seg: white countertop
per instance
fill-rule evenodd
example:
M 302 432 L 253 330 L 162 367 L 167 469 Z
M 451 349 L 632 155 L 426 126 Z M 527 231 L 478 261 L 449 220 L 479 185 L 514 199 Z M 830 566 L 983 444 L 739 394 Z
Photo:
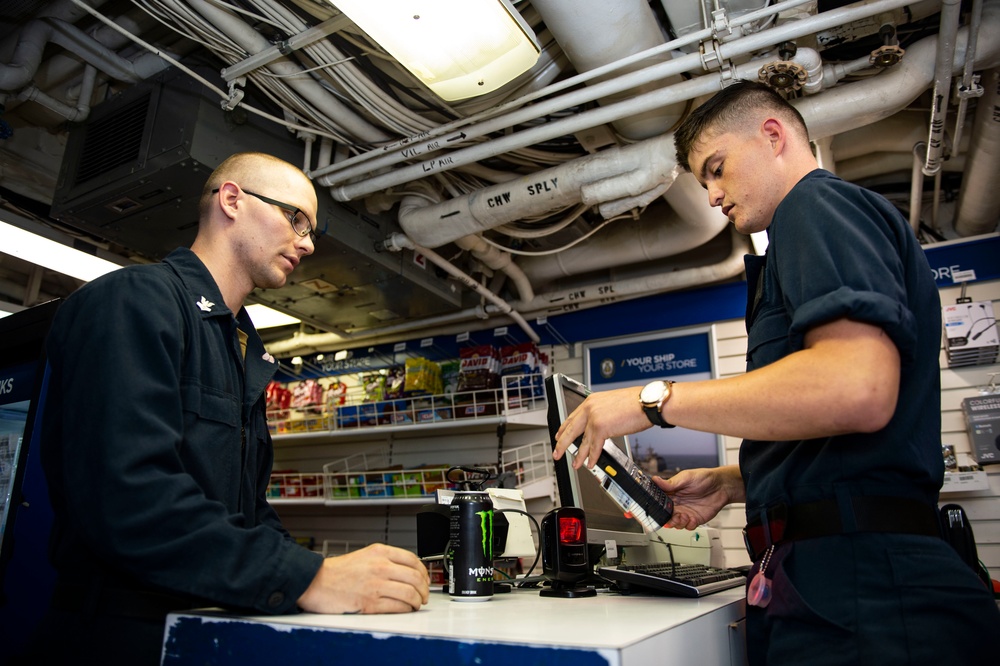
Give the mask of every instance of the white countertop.
M 739 587 L 695 599 L 636 594 L 627 596 L 600 590 L 596 597 L 565 599 L 539 596 L 538 590 L 525 589 L 497 595 L 487 602 L 459 602 L 440 592 L 432 592 L 430 603 L 417 612 L 388 615 L 325 615 L 306 613 L 284 616 L 236 616 L 218 611 L 171 614 L 167 625 L 172 625 L 178 617 L 196 615 L 206 622 L 250 622 L 291 629 L 301 627 L 324 630 L 482 641 L 604 649 L 621 649 L 689 622 L 729 605 L 744 602 L 744 589 Z M 742 604 L 735 616 L 743 617 Z

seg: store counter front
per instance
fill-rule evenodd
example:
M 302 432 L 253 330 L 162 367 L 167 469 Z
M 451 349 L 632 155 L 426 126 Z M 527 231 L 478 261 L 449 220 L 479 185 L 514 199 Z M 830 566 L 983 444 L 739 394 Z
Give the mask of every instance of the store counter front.
M 440 666 L 473 664 L 484 666 L 560 666 L 676 664 L 687 666 L 738 666 L 745 663 L 744 634 L 745 599 L 742 587 L 694 599 L 645 595 L 625 596 L 601 590 L 596 597 L 564 599 L 539 596 L 538 590 L 515 590 L 483 602 L 458 602 L 440 592 L 432 592 L 430 603 L 415 613 L 384 615 L 345 615 L 239 616 L 211 610 L 170 614 L 165 631 L 163 665 L 295 664 L 328 665 L 351 663 L 372 666 L 383 664 Z

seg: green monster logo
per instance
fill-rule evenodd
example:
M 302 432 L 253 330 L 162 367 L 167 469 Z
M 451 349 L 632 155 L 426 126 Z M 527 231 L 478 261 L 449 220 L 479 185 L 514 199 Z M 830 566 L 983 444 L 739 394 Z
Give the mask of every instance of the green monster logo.
M 492 562 L 493 554 L 493 541 L 492 537 L 493 531 L 493 510 L 479 511 L 475 514 L 480 516 L 481 521 L 482 543 L 484 556 Z

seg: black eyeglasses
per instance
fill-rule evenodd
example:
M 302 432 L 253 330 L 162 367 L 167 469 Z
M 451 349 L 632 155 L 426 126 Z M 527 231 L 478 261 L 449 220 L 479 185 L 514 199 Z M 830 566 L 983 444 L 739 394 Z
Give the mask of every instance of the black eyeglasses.
M 294 231 L 298 236 L 303 237 L 309 235 L 314 245 L 317 241 L 319 236 L 323 235 L 324 231 L 318 231 L 314 229 L 306 214 L 300 208 L 270 198 L 245 189 L 240 188 L 245 193 L 259 199 L 264 202 L 277 207 L 288 213 L 287 217 Z M 218 193 L 220 189 L 213 189 L 212 194 Z

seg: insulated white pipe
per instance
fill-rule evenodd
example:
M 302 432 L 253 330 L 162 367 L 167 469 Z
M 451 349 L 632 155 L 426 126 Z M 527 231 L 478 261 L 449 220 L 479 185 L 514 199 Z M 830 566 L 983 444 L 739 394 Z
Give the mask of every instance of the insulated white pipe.
M 583 73 L 661 45 L 665 40 L 647 0 L 616 0 L 613 4 L 603 0 L 532 0 L 532 5 L 538 12 L 576 70 Z M 659 108 L 617 120 L 612 124 L 620 134 L 630 140 L 642 140 L 667 132 L 682 116 L 683 106 Z M 600 104 L 607 104 L 680 81 L 676 76 L 655 84 L 651 83 L 601 99 Z M 670 60 L 670 54 L 662 54 L 654 58 L 622 68 L 614 73 L 595 78 L 596 82 L 641 69 L 652 63 Z
M 71 24 L 54 19 L 30 21 L 21 29 L 17 46 L 10 64 L 0 65 L 0 90 L 17 91 L 29 84 L 40 64 L 46 44 L 50 42 L 58 44 L 116 80 L 132 83 L 138 82 L 166 68 L 167 63 L 153 54 L 143 53 L 133 61 L 123 58 Z
M 702 246 L 720 233 L 729 222 L 718 208 L 712 208 L 705 192 L 690 173 L 682 173 L 672 184 L 664 197 L 670 205 L 649 207 L 639 220 L 624 220 L 613 224 L 590 239 L 553 255 L 522 257 L 518 263 L 533 284 L 543 284 L 565 277 L 620 266 L 629 266 L 665 258 Z
M 837 160 L 837 176 L 847 181 L 856 182 L 866 179 L 883 177 L 892 174 L 909 174 L 913 164 L 913 155 L 911 150 L 904 152 L 877 152 L 845 160 Z M 942 171 L 950 173 L 963 173 L 966 161 L 966 155 L 961 155 L 944 163 Z
M 512 181 L 490 186 L 466 196 L 450 199 L 436 205 L 400 208 L 399 225 L 413 241 L 429 247 L 438 247 L 456 239 L 528 217 L 558 210 L 581 201 L 591 205 L 602 201 L 636 195 L 672 180 L 675 161 L 671 134 L 621 148 L 610 149 Z
M 534 296 L 534 292 L 531 282 L 519 265 L 514 263 L 509 253 L 487 243 L 479 235 L 470 235 L 456 240 L 456 245 L 469 252 L 475 258 L 493 270 L 503 272 L 511 281 L 520 299 L 525 300 L 531 300 Z
M 971 143 L 973 147 L 968 156 L 959 199 L 955 227 L 956 232 L 963 237 L 987 233 L 997 230 L 1000 216 L 1000 189 L 996 179 L 1000 171 L 1000 69 L 994 68 L 984 73 L 982 81 L 985 91 L 983 97 L 979 99 L 973 123 L 973 130 Z M 981 41 L 986 30 L 979 34 Z
M 740 275 L 744 270 L 744 257 L 749 251 L 748 239 L 733 228 L 731 232 L 732 249 L 728 256 L 718 264 L 672 271 L 656 270 L 649 274 L 638 277 L 596 283 L 583 288 L 577 286 L 539 295 L 529 302 L 518 302 L 512 305 L 519 311 L 529 316 L 552 315 L 562 311 L 583 309 L 616 301 L 624 300 L 696 286 L 704 286 Z M 487 313 L 492 310 L 487 306 Z
M 72 107 L 55 99 L 33 86 L 25 88 L 19 93 L 18 98 L 27 101 L 34 101 L 42 105 L 60 115 L 70 122 L 81 122 L 89 116 L 91 107 L 90 102 L 93 92 L 96 79 L 96 69 L 89 64 L 85 66 L 76 107 Z
M 911 156 L 913 145 L 926 140 L 926 113 L 921 110 L 911 112 L 901 112 L 874 123 L 846 131 L 832 136 L 832 149 L 838 162 L 877 152 L 904 152 Z
M 540 341 L 538 334 L 534 331 L 521 314 L 513 309 L 506 301 L 487 289 L 477 281 L 456 267 L 431 249 L 420 246 L 402 234 L 394 233 L 384 243 L 385 248 L 394 251 L 404 248 L 411 249 L 421 254 L 465 285 L 483 297 L 494 305 L 495 310 L 503 313 L 512 318 L 525 333 L 536 343 Z

